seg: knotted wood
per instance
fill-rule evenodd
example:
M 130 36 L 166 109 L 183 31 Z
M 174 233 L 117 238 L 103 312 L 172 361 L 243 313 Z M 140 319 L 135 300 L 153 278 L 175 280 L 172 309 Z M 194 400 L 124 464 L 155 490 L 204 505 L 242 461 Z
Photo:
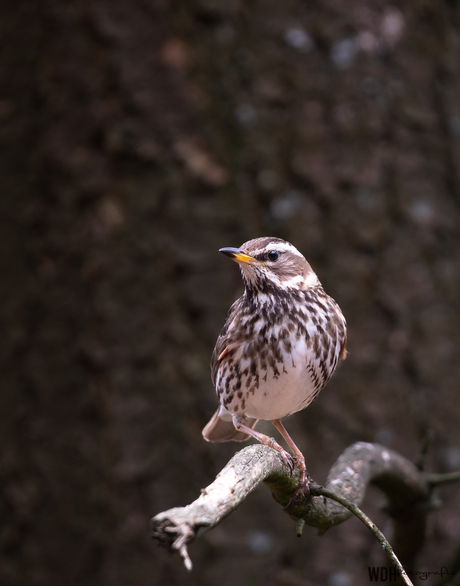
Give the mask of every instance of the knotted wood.
M 381 445 L 362 442 L 358 442 L 347 448 L 330 470 L 325 487 L 311 483 L 311 498 L 302 493 L 285 511 L 295 520 L 323 531 L 346 520 L 353 514 L 345 507 L 324 495 L 331 492 L 360 507 L 369 483 L 384 491 L 387 501 L 386 510 L 394 520 L 393 546 L 403 564 L 409 567 L 424 541 L 425 533 L 426 515 L 432 508 L 430 477 L 423 473 L 411 462 L 397 453 Z M 187 552 L 187 545 L 206 531 L 212 529 L 236 508 L 262 481 L 269 487 L 277 501 L 284 507 L 288 504 L 293 493 L 297 486 L 298 476 L 296 472 L 292 475 L 279 454 L 269 447 L 260 445 L 251 445 L 238 452 L 217 476 L 214 482 L 204 489 L 198 499 L 186 506 L 174 508 L 156 515 L 151 521 L 152 537 L 161 544 L 179 553 L 190 570 L 192 565 Z

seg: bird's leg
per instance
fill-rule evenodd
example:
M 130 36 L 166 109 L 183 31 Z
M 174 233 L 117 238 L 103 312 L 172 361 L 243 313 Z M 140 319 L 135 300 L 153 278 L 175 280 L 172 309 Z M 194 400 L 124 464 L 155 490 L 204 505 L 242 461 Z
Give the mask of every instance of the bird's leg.
M 299 484 L 296 490 L 292 496 L 287 506 L 289 506 L 295 499 L 302 488 L 304 489 L 308 496 L 310 492 L 308 480 L 309 478 L 306 469 L 305 458 L 290 436 L 286 429 L 280 420 L 272 420 L 273 424 L 288 444 L 294 455 L 296 465 L 300 472 Z
M 283 460 L 283 463 L 289 467 L 292 473 L 294 467 L 293 458 L 282 446 L 277 443 L 273 437 L 270 437 L 251 428 L 241 423 L 238 419 L 234 419 L 233 423 L 236 429 L 247 434 L 251 436 L 262 444 L 270 447 L 279 452 Z

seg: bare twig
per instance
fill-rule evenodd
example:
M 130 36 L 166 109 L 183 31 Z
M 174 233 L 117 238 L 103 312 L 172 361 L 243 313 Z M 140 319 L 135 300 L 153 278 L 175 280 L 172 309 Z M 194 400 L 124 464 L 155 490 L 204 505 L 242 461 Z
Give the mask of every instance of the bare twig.
M 414 586 L 408 577 L 403 567 L 390 544 L 383 534 L 365 513 L 358 507 L 347 499 L 338 495 L 333 492 L 318 485 L 310 485 L 310 491 L 313 496 L 324 496 L 337 502 L 346 508 L 365 524 L 380 543 L 383 549 L 388 555 L 390 559 L 397 569 L 404 582 L 409 586 Z
M 438 475 L 428 476 L 419 471 L 415 465 L 395 452 L 377 444 L 358 442 L 347 449 L 332 467 L 324 488 L 314 484 L 311 499 L 302 493 L 285 511 L 297 522 L 297 533 L 301 534 L 304 523 L 323 531 L 348 519 L 351 514 L 357 514 L 364 522 L 365 515 L 357 509 L 362 502 L 367 484 L 373 484 L 384 492 L 388 501 L 386 509 L 394 520 L 393 544 L 402 563 L 409 565 L 424 541 L 426 515 L 432 507 L 431 486 L 440 482 Z M 197 500 L 185 507 L 174 508 L 156 515 L 152 520 L 152 536 L 161 544 L 179 553 L 187 568 L 191 570 L 191 562 L 187 552 L 187 545 L 204 532 L 214 527 L 236 508 L 261 482 L 265 482 L 279 502 L 284 506 L 288 504 L 298 482 L 298 475 L 285 466 L 279 454 L 267 446 L 251 445 L 237 453 L 217 476 L 215 481 L 205 489 Z M 381 543 L 384 538 L 370 520 L 367 521 L 376 529 L 375 535 Z M 385 549 L 389 554 L 390 550 L 385 540 Z
M 456 482 L 460 480 L 460 471 L 455 471 L 457 472 L 453 472 L 441 474 L 432 474 L 427 477 L 427 481 L 428 485 L 433 486 L 447 483 Z

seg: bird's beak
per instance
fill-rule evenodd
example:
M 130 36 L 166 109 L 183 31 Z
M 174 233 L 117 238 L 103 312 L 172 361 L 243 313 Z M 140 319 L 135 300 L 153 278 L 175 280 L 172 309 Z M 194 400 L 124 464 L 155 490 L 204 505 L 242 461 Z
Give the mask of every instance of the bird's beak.
M 235 261 L 239 263 L 243 263 L 252 265 L 255 264 L 265 264 L 255 258 L 245 254 L 240 249 L 236 248 L 226 247 L 228 248 L 223 248 L 218 251 L 222 253 L 231 258 Z

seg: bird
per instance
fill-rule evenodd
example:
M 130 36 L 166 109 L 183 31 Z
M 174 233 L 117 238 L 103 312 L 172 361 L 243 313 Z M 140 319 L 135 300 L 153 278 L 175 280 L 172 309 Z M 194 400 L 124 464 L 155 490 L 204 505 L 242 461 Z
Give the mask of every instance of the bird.
M 299 470 L 299 483 L 294 495 L 302 488 L 309 494 L 309 485 L 304 456 L 290 436 L 281 420 L 306 408 L 318 395 L 336 369 L 339 359 L 346 359 L 347 324 L 339 305 L 325 292 L 317 276 L 305 258 L 291 243 L 277 237 L 262 237 L 247 241 L 238 248 L 228 247 L 219 251 L 238 263 L 244 285 L 244 292 L 229 309 L 224 326 L 216 342 L 211 361 L 212 380 L 220 403 L 215 413 L 201 433 L 208 442 L 245 441 L 251 437 L 279 452 L 285 464 Z M 254 429 L 259 420 L 271 421 L 291 450 L 292 456 L 274 439 Z

